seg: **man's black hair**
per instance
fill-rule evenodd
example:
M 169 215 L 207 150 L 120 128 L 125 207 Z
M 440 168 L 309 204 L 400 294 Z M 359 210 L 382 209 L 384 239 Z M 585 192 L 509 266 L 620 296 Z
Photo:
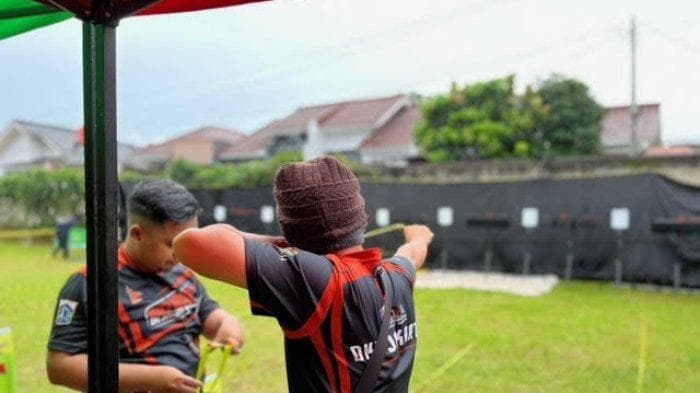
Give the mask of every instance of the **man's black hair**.
M 198 202 L 190 192 L 183 186 L 171 180 L 146 180 L 137 184 L 133 189 L 128 199 L 129 222 L 133 220 L 134 216 L 140 217 L 159 224 L 169 221 L 180 223 L 187 221 L 197 216 L 201 210 Z

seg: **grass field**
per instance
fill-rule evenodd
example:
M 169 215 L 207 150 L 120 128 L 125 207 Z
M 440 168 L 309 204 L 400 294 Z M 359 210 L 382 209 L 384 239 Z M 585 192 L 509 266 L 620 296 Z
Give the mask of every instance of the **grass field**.
M 560 284 L 553 293 L 540 298 L 524 298 L 510 295 L 460 290 L 419 290 L 416 295 L 419 314 L 419 346 L 411 392 L 700 392 L 700 295 L 643 292 L 616 288 L 608 284 L 575 283 Z M 0 327 L 10 325 L 13 330 L 19 368 L 19 393 L 61 392 L 65 390 L 50 386 L 45 377 L 45 348 L 57 292 L 68 275 L 80 267 L 82 263 L 50 258 L 49 246 L 27 246 L 0 243 Z M 247 330 L 247 343 L 244 352 L 232 362 L 225 379 L 226 392 L 284 392 L 286 387 L 281 333 L 273 319 L 250 316 L 244 291 L 207 281 L 208 290 L 224 307 L 240 316 Z

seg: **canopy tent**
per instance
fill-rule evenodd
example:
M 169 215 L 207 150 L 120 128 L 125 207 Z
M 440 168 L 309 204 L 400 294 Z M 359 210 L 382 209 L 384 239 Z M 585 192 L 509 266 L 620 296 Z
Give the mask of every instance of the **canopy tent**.
M 90 0 L 42 0 L 41 2 L 32 0 L 1 0 L 0 5 L 0 40 L 12 36 L 69 19 L 75 14 L 79 17 L 83 16 L 87 18 L 92 6 Z M 164 0 L 160 1 L 146 0 L 136 1 L 117 1 L 115 7 L 119 12 L 111 12 L 108 20 L 117 20 L 135 12 L 135 15 L 151 15 L 195 11 L 213 8 L 224 7 L 265 0 Z
M 71 18 L 70 13 L 29 0 L 4 0 L 0 5 L 0 39 L 2 39 L 41 27 L 45 26 Z
M 117 176 L 116 83 L 116 52 L 115 48 L 116 28 L 120 19 L 133 15 L 150 15 L 193 11 L 258 2 L 264 0 L 21 0 L 1 0 L 0 5 L 0 40 L 18 34 L 65 20 L 75 16 L 83 21 L 83 68 L 85 147 L 85 176 L 87 231 L 88 359 L 88 388 L 90 393 L 118 393 L 117 253 L 118 241 L 117 197 L 118 193 Z

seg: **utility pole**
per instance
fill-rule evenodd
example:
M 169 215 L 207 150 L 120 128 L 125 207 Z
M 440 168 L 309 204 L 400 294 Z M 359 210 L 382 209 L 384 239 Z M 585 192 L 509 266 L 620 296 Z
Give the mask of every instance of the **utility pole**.
M 630 117 L 631 121 L 630 148 L 630 152 L 631 156 L 636 156 L 638 153 L 637 145 L 638 147 L 638 128 L 639 110 L 637 105 L 636 96 L 636 33 L 637 35 L 636 27 L 636 20 L 635 15 L 632 15 L 631 20 L 630 33 L 631 55 L 631 94 Z

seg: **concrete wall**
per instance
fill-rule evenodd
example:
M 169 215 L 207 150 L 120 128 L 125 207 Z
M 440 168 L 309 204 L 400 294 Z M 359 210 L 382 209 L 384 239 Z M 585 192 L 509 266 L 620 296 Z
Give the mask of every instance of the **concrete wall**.
M 391 182 L 448 183 L 475 182 L 503 182 L 538 179 L 568 179 L 602 177 L 649 173 L 656 173 L 665 175 L 679 182 L 700 186 L 700 155 L 691 157 L 661 158 L 593 157 L 561 158 L 537 161 L 525 160 L 491 161 L 478 161 L 449 164 L 415 164 L 405 168 L 387 168 L 377 167 L 373 169 L 373 180 Z

